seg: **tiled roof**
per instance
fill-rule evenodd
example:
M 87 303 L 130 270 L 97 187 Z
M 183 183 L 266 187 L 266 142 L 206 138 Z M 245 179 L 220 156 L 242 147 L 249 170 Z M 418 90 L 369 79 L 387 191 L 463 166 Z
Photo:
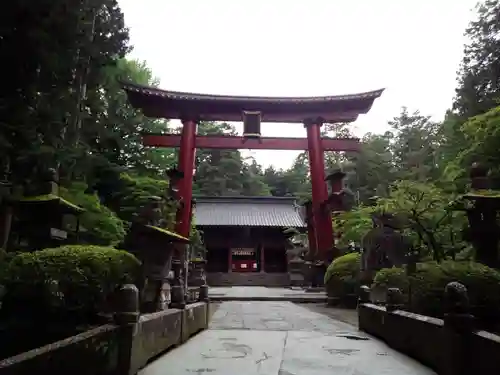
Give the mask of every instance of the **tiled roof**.
M 271 227 L 281 227 L 286 228 L 291 227 L 302 228 L 306 226 L 302 217 L 300 207 L 297 203 L 295 198 L 291 197 L 195 197 L 195 205 L 194 218 L 196 226 L 248 226 Z
M 136 108 L 140 108 L 146 116 L 151 117 L 173 119 L 181 119 L 186 116 L 193 117 L 200 121 L 242 121 L 243 111 L 254 110 L 261 112 L 261 122 L 296 123 L 303 123 L 310 119 L 319 120 L 330 123 L 355 121 L 360 114 L 368 113 L 373 104 L 374 100 L 382 94 L 383 89 L 354 94 L 306 97 L 281 97 L 247 96 L 213 95 L 161 90 L 157 88 L 122 82 L 122 86 L 126 93 L 131 104 Z
M 344 101 L 364 99 L 375 99 L 381 96 L 383 89 L 376 90 L 360 93 L 341 95 L 319 96 L 297 97 L 273 97 L 255 96 L 215 95 L 194 93 L 171 91 L 163 90 L 155 87 L 145 86 L 129 82 L 122 82 L 123 90 L 140 93 L 145 95 L 180 100 L 194 101 L 207 100 L 213 101 L 250 102 L 263 102 L 286 103 L 298 103 L 338 101 Z

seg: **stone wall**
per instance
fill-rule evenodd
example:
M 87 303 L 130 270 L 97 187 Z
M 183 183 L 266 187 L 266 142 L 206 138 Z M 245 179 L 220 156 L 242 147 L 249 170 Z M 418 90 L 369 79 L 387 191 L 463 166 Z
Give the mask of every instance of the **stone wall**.
M 199 331 L 208 327 L 209 304 L 202 302 L 188 305 L 184 310 L 171 309 L 155 313 L 143 315 L 137 323 L 119 325 L 111 324 L 104 325 L 77 335 L 53 343 L 0 361 L 0 374 L 5 375 L 28 375 L 46 373 L 57 375 L 69 374 L 74 375 L 134 375 L 153 358 L 174 346 L 180 344 Z
M 500 373 L 500 336 L 489 332 L 474 329 L 473 317 L 464 310 L 448 312 L 444 320 L 412 313 L 398 309 L 397 305 L 378 306 L 360 298 L 358 309 L 359 328 L 368 333 L 385 341 L 388 345 L 397 350 L 412 357 L 443 375 L 490 374 Z
M 207 282 L 209 286 L 256 286 L 279 287 L 290 286 L 290 279 L 288 273 L 276 273 L 252 272 L 244 273 L 232 272 L 230 273 L 207 273 Z

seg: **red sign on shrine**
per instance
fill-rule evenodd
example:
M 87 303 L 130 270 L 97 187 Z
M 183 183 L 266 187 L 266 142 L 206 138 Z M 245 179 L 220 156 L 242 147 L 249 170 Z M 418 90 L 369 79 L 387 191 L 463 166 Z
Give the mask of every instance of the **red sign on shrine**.
M 253 249 L 232 249 L 232 254 L 238 256 L 251 256 L 255 255 L 255 250 Z

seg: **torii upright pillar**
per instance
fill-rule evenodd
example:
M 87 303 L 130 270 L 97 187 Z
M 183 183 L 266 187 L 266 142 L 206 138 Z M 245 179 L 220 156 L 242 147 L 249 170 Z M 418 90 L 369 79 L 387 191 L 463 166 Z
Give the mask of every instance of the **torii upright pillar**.
M 320 118 L 308 119 L 304 121 L 304 125 L 307 131 L 308 149 L 312 190 L 311 218 L 315 234 L 316 242 L 316 249 L 312 248 L 310 250 L 315 255 L 318 260 L 326 260 L 328 252 L 333 249 L 333 229 L 330 211 L 325 209 L 324 205 L 328 199 L 328 189 L 325 180 L 324 149 L 323 151 L 321 136 L 321 127 L 324 121 Z
M 191 225 L 192 203 L 192 192 L 196 146 L 196 131 L 197 123 L 195 119 L 187 118 L 182 120 L 183 125 L 182 130 L 180 143 L 178 169 L 183 173 L 183 177 L 179 181 L 177 186 L 180 198 L 180 204 L 177 210 L 176 217 L 176 232 L 184 237 L 189 238 Z

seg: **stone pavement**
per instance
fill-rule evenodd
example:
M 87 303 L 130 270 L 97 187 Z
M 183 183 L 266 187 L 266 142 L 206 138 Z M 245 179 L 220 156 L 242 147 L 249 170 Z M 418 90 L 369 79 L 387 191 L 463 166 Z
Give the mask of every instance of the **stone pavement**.
M 223 302 L 215 313 L 209 329 L 200 333 L 181 346 L 162 356 L 142 370 L 139 375 L 189 375 L 205 373 L 215 375 L 327 375 L 380 375 L 384 374 L 405 375 L 430 375 L 435 373 L 409 358 L 392 350 L 381 342 L 361 332 L 351 325 L 337 321 L 290 302 L 270 302 L 258 301 L 248 302 Z
M 209 292 L 210 299 L 216 301 L 285 301 L 296 302 L 326 302 L 326 292 L 306 292 L 302 289 L 277 288 L 273 288 L 253 286 L 234 286 L 232 287 L 210 287 Z

